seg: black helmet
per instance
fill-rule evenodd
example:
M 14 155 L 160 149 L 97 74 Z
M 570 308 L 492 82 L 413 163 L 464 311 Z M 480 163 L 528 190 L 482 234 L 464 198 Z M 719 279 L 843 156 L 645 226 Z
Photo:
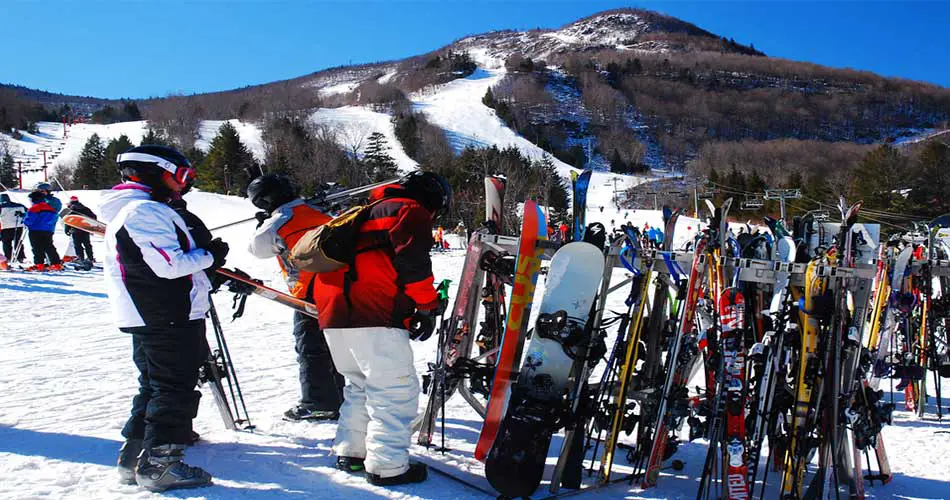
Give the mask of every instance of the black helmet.
M 435 213 L 446 210 L 452 205 L 453 190 L 444 177 L 436 173 L 423 171 L 414 171 L 400 179 L 399 184 L 403 186 L 411 197 L 417 200 L 431 212 Z
M 253 205 L 267 212 L 272 212 L 280 206 L 292 201 L 298 197 L 298 191 L 296 187 L 288 176 L 280 174 L 266 174 L 252 180 L 247 187 L 247 195 Z
M 160 186 L 163 173 L 168 172 L 181 186 L 189 186 L 194 179 L 196 172 L 190 161 L 181 153 L 172 147 L 157 145 L 142 145 L 131 149 L 117 156 L 116 160 L 123 180 L 136 180 L 152 187 Z

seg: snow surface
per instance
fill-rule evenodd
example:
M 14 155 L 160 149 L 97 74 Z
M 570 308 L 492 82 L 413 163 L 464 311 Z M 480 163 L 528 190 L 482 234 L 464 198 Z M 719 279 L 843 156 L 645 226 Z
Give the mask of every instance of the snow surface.
M 121 438 L 120 434 L 136 385 L 130 338 L 113 327 L 101 271 L 86 273 L 68 271 L 54 274 L 3 273 L 0 277 L 2 298 L 0 345 L 0 498 L 159 498 L 136 487 L 117 484 L 114 465 Z M 298 389 L 290 310 L 252 295 L 244 317 L 229 322 L 231 299 L 225 292 L 214 296 L 256 430 L 236 432 L 225 431 L 209 394 L 204 395 L 195 425 L 203 440 L 187 452 L 189 462 L 207 468 L 216 477 L 213 487 L 166 494 L 176 498 L 353 498 L 490 498 L 485 494 L 433 472 L 426 483 L 387 489 L 370 486 L 363 478 L 336 470 L 331 452 L 334 424 L 288 423 L 279 415 L 297 401 Z M 868 487 L 869 496 L 877 498 L 946 498 L 950 493 L 945 471 L 950 461 L 950 424 L 935 422 L 933 407 L 925 420 L 898 410 L 894 424 L 883 431 L 896 479 L 889 485 Z M 470 457 L 480 426 L 477 416 L 457 395 L 447 403 L 447 445 L 454 450 L 443 457 L 414 445 L 412 453 L 429 462 L 441 462 L 477 479 L 481 467 Z M 682 445 L 677 457 L 687 461 L 684 472 L 664 471 L 657 488 L 644 491 L 625 483 L 585 495 L 600 498 L 693 498 L 706 446 L 699 442 Z M 252 225 L 244 224 L 216 232 L 232 245 L 227 264 L 242 269 L 276 287 L 283 288 L 275 260 L 256 260 L 243 249 Z M 189 207 L 213 227 L 251 216 L 255 210 L 245 199 L 197 192 L 188 195 Z M 452 250 L 433 254 L 435 280 L 454 279 L 453 297 L 464 257 L 455 238 Z M 422 374 L 435 356 L 436 341 L 413 344 L 417 372 Z M 606 222 L 622 213 L 598 210 L 611 202 L 601 194 L 590 198 L 590 219 Z M 74 194 L 97 211 L 100 191 L 60 192 L 61 199 Z M 658 211 L 629 212 L 630 221 L 659 223 Z M 677 230 L 684 240 L 697 221 L 683 218 Z M 621 311 L 623 298 L 620 292 L 611 297 L 608 309 Z M 60 228 L 55 239 L 60 251 L 67 245 Z M 616 270 L 612 282 L 619 282 L 627 273 Z M 95 250 L 102 256 L 101 241 L 94 237 Z M 11 193 L 13 198 L 24 203 L 25 193 Z M 543 276 L 537 294 L 543 294 Z

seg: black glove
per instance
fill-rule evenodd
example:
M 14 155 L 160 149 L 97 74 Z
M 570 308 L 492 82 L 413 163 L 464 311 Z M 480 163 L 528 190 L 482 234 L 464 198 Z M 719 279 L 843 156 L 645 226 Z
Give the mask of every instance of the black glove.
M 205 250 L 209 252 L 213 257 L 214 261 L 211 267 L 213 269 L 221 268 L 225 263 L 229 248 L 228 244 L 219 238 L 214 238 L 205 246 Z
M 435 309 L 426 309 L 420 310 L 418 308 L 408 320 L 408 328 L 410 339 L 418 341 L 426 341 L 432 334 L 435 327 Z
M 269 212 L 263 211 L 257 211 L 259 212 L 255 213 L 255 217 L 258 221 L 257 228 L 261 227 L 266 220 L 271 216 Z

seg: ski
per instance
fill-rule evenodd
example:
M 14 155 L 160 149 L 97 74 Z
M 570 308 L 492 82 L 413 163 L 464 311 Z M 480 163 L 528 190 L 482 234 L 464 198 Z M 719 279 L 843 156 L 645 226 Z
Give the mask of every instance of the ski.
M 721 334 L 720 345 L 723 365 L 722 384 L 719 389 L 725 402 L 725 432 L 723 442 L 725 453 L 723 463 L 726 488 L 724 498 L 731 500 L 748 499 L 750 487 L 748 476 L 746 441 L 745 392 L 746 383 L 745 350 L 743 344 L 745 336 L 745 307 L 743 294 L 736 288 L 731 287 L 724 290 L 719 300 L 719 310 Z

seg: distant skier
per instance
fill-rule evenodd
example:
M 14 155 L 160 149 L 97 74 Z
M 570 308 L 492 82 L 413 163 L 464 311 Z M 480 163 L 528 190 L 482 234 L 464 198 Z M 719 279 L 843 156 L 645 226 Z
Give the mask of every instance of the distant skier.
M 248 246 L 249 252 L 257 258 L 276 258 L 286 280 L 291 295 L 314 303 L 314 273 L 299 270 L 289 261 L 289 252 L 305 233 L 328 222 L 331 218 L 308 204 L 298 197 L 298 189 L 286 175 L 267 174 L 253 180 L 248 186 L 247 193 L 252 203 L 261 210 L 257 216 L 259 223 Z M 338 419 L 343 397 L 344 378 L 336 371 L 324 334 L 317 319 L 295 311 L 293 323 L 301 392 L 300 402 L 284 413 L 284 419 L 292 421 L 322 421 Z
M 338 469 L 354 472 L 365 469 L 369 483 L 382 486 L 421 482 L 427 478 L 425 464 L 409 462 L 411 427 L 418 410 L 419 386 L 409 340 L 424 340 L 431 336 L 436 318 L 444 307 L 433 286 L 432 266 L 428 251 L 433 246 L 432 223 L 436 215 L 449 207 L 453 193 L 445 179 L 431 172 L 414 172 L 393 185 L 378 188 L 370 195 L 370 200 L 381 200 L 372 207 L 367 220 L 361 227 L 357 246 L 375 245 L 372 249 L 357 253 L 352 268 L 317 275 L 317 305 L 328 343 L 337 368 L 348 380 L 334 447 Z
M 11 263 L 15 260 L 21 264 L 25 259 L 23 247 L 20 243 L 23 237 L 23 220 L 27 212 L 27 208 L 24 205 L 11 201 L 8 194 L 0 194 L 0 239 L 2 239 L 2 251 L 7 263 Z M 13 255 L 15 249 L 17 254 Z
M 89 234 L 88 232 L 76 229 L 66 226 L 66 234 L 70 235 L 76 252 L 79 263 L 90 269 L 95 261 Z M 97 220 L 96 214 L 90 209 L 79 201 L 78 196 L 72 196 L 67 206 L 72 211 Z
M 105 238 L 106 257 L 104 263 L 107 287 L 116 323 L 120 330 L 132 334 L 132 358 L 139 371 L 139 393 L 133 398 L 131 415 L 121 433 L 126 439 L 119 454 L 118 469 L 122 483 L 139 485 L 153 491 L 209 485 L 212 476 L 201 468 L 189 466 L 182 461 L 185 447 L 191 440 L 191 421 L 197 413 L 200 392 L 196 391 L 199 367 L 207 357 L 204 319 L 209 309 L 211 283 L 203 270 L 223 266 L 229 245 L 216 238 L 199 248 L 185 221 L 166 203 L 189 184 L 195 173 L 188 160 L 176 150 L 164 146 L 142 145 L 117 156 L 117 162 L 124 182 L 103 195 L 102 214 L 108 226 Z
M 24 225 L 29 229 L 29 239 L 33 252 L 34 265 L 25 270 L 30 271 L 42 272 L 47 271 L 62 271 L 62 264 L 53 243 L 53 235 L 58 217 L 58 213 L 47 201 L 46 195 L 40 191 L 33 191 L 29 195 L 32 204 L 23 220 Z M 50 266 L 45 265 L 48 259 Z

